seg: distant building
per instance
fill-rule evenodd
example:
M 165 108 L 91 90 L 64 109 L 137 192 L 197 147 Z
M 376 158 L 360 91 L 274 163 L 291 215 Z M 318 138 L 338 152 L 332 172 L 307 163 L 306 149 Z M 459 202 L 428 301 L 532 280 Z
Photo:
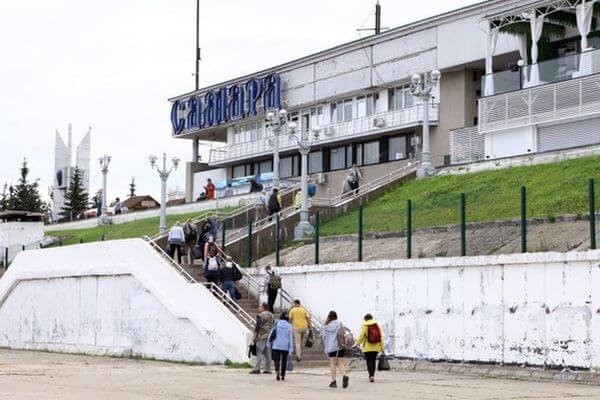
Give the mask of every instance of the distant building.
M 128 198 L 122 202 L 122 207 L 126 208 L 130 212 L 158 208 L 161 204 L 149 195 L 142 195 L 138 196 L 135 196 Z
M 69 186 L 75 167 L 79 168 L 82 172 L 84 189 L 89 193 L 90 150 L 91 148 L 91 128 L 90 128 L 77 147 L 75 163 L 73 166 L 72 137 L 72 129 L 71 124 L 68 124 L 67 144 L 65 144 L 58 130 L 56 131 L 55 146 L 55 165 L 53 195 L 53 206 L 52 217 L 53 221 L 57 221 L 60 217 L 60 213 L 65 202 L 64 198 L 66 190 Z
M 0 264 L 10 263 L 18 253 L 24 249 L 28 249 L 37 248 L 43 242 L 44 238 L 43 220 L 44 216 L 42 213 L 36 213 L 24 211 L 10 211 L 0 212 Z

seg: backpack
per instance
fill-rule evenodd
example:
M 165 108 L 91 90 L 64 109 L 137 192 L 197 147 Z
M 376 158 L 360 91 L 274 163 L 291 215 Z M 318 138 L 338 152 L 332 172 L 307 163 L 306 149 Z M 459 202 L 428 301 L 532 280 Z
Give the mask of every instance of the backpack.
M 280 210 L 280 205 L 277 196 L 278 195 L 272 194 L 271 195 L 269 198 L 267 206 L 269 211 L 272 212 L 279 212 Z
M 379 327 L 377 323 L 370 325 L 367 328 L 367 342 L 372 344 L 376 344 L 381 342 L 381 332 Z
M 281 277 L 275 274 L 276 273 L 271 273 L 270 276 L 271 278 L 270 283 L 269 285 L 270 289 L 277 290 L 281 288 L 282 287 L 281 282 Z
M 184 225 L 184 234 L 185 240 L 186 242 L 195 241 L 196 239 L 197 234 L 196 227 L 192 224 L 189 222 Z
M 350 349 L 355 346 L 355 341 L 351 331 L 347 328 L 344 326 L 340 324 L 340 328 L 339 328 L 337 333 L 338 345 L 340 349 Z

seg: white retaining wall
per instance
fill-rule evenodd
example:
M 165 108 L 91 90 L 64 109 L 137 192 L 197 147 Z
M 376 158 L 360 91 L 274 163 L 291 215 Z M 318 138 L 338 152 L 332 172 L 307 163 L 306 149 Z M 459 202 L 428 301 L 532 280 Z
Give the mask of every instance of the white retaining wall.
M 251 335 L 250 331 L 232 314 L 202 285 L 188 283 L 164 258 L 141 239 L 131 239 L 27 251 L 19 254 L 9 269 L 0 280 L 0 346 L 16 349 L 42 350 L 100 355 L 135 356 L 173 361 L 221 363 L 228 359 L 237 362 L 247 362 L 247 348 Z
M 37 248 L 44 239 L 44 226 L 42 222 L 39 222 L 10 222 L 0 223 L 0 261 L 4 263 L 6 256 L 6 250 L 8 247 L 8 262 L 10 263 L 22 249 L 24 245 L 26 249 Z
M 396 356 L 423 359 L 494 362 L 561 366 L 565 365 L 586 368 L 600 368 L 600 250 L 586 252 L 521 254 L 494 256 L 383 261 L 280 268 L 276 271 L 283 276 L 283 287 L 324 320 L 328 310 L 335 309 L 341 320 L 358 333 L 363 315 L 369 311 L 381 322 L 387 339 L 386 350 Z

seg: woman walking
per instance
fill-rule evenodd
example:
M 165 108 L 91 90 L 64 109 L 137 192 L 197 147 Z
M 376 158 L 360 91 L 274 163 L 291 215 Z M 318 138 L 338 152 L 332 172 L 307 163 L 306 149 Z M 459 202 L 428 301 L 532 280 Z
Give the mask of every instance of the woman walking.
M 384 349 L 383 332 L 380 326 L 370 313 L 364 316 L 364 322 L 361 328 L 360 334 L 357 340 L 356 344 L 362 347 L 366 360 L 367 368 L 369 376 L 369 380 L 372 384 L 374 381 L 376 367 L 376 361 L 378 353 L 383 353 Z
M 278 320 L 275 324 L 269 336 L 269 344 L 272 350 L 271 357 L 275 364 L 276 376 L 277 381 L 281 380 L 284 381 L 285 377 L 288 357 L 292 356 L 294 345 L 294 341 L 292 325 L 288 321 L 288 316 L 287 312 L 283 312 Z
M 323 338 L 325 353 L 329 356 L 331 380 L 329 388 L 337 388 L 336 373 L 338 369 L 343 378 L 342 383 L 343 388 L 347 388 L 349 383 L 349 378 L 346 374 L 346 366 L 344 362 L 345 350 L 339 340 L 339 332 L 342 326 L 338 319 L 336 311 L 330 311 L 327 317 L 323 330 Z

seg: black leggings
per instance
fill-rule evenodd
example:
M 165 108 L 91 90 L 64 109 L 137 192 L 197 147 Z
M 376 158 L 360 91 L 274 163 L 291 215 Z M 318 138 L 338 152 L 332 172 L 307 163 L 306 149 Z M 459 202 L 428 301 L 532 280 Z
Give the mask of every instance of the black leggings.
M 274 311 L 274 305 L 277 297 L 278 291 L 277 289 L 270 289 L 270 287 L 267 291 L 268 296 L 268 300 L 269 312 L 273 313 Z
M 378 352 L 365 352 L 364 354 L 366 361 L 369 377 L 375 377 L 376 363 Z
M 288 351 L 277 350 L 273 349 L 272 352 L 272 359 L 274 362 L 276 374 L 282 377 L 285 377 L 286 369 L 287 365 Z
M 181 245 L 171 244 L 169 246 L 169 254 L 174 260 L 175 253 L 177 250 L 178 259 L 178 263 L 181 264 L 182 260 L 182 247 Z

